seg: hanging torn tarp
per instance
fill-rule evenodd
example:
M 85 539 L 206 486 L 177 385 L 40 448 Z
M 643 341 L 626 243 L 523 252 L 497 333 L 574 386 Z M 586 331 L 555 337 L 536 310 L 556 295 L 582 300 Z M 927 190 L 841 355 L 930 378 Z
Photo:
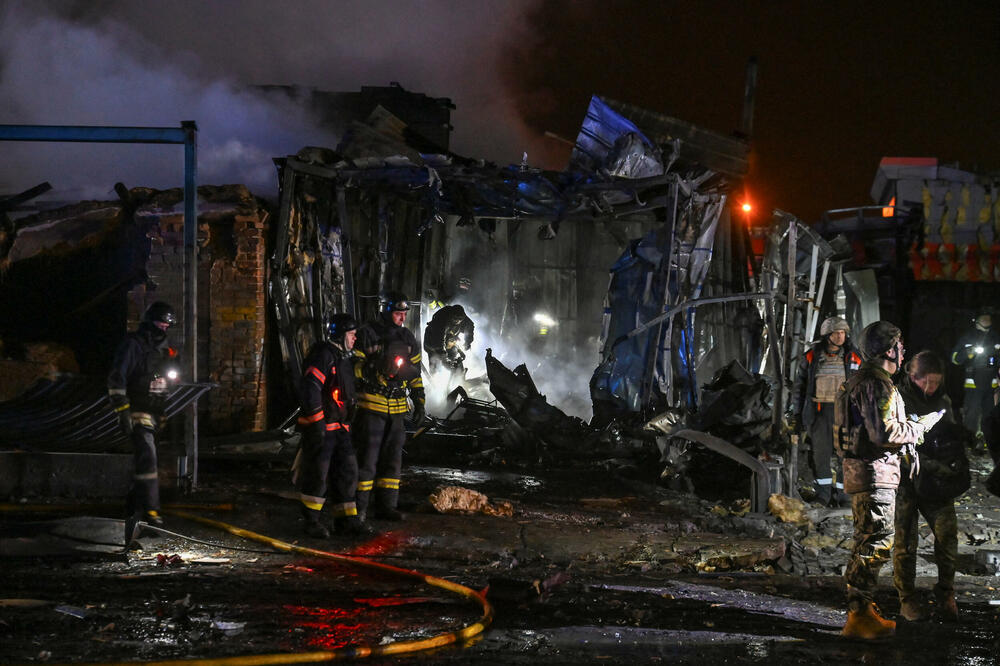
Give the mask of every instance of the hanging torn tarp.
M 692 409 L 696 406 L 697 368 L 704 354 L 699 354 L 694 343 L 696 307 L 676 307 L 699 299 L 709 272 L 714 242 L 726 197 L 720 194 L 683 196 L 684 187 L 675 189 L 681 198 L 676 223 L 665 233 L 660 229 L 633 243 L 612 268 L 601 362 L 590 385 L 595 406 L 600 402 L 605 413 L 638 412 L 655 405 L 663 407 L 681 403 Z M 676 316 L 663 317 L 668 311 Z

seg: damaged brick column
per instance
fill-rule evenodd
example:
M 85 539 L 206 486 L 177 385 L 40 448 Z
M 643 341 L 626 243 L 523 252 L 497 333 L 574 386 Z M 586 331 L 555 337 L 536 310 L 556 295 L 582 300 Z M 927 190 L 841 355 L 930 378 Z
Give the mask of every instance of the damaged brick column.
M 198 240 L 199 274 L 199 339 L 196 347 L 203 379 L 219 384 L 200 404 L 201 430 L 204 434 L 228 434 L 264 429 L 266 425 L 267 390 L 263 356 L 266 318 L 265 283 L 265 239 L 267 214 L 244 186 L 199 186 L 199 229 Z M 148 224 L 148 234 L 152 242 L 147 271 L 156 288 L 155 293 L 145 293 L 146 288 L 140 285 L 130 293 L 130 318 L 134 323 L 141 315 L 142 304 L 158 299 L 180 304 L 182 295 L 183 225 L 180 190 L 170 190 L 154 194 L 136 213 L 136 217 L 155 218 L 158 223 Z

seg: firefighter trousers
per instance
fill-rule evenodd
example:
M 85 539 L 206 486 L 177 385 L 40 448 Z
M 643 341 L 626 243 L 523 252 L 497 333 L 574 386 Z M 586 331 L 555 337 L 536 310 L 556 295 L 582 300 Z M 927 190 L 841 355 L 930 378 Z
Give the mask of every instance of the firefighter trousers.
M 844 575 L 849 609 L 855 611 L 861 610 L 865 604 L 872 602 L 880 569 L 890 559 L 893 544 L 896 489 L 877 489 L 851 494 L 854 530 L 854 547 Z
M 938 580 L 934 590 L 939 596 L 953 592 L 958 552 L 957 523 L 954 501 L 928 501 L 917 496 L 913 481 L 909 479 L 908 465 L 904 465 L 901 471 L 901 482 L 897 492 L 895 516 L 895 544 L 893 550 L 893 579 L 901 600 L 914 595 L 918 539 L 918 514 L 923 516 L 933 533 L 935 562 L 938 570 Z
M 971 433 L 976 434 L 982 431 L 982 421 L 986 418 L 993 406 L 993 389 L 989 386 L 982 388 L 965 387 L 963 401 L 963 424 Z
M 815 415 L 815 419 L 809 427 L 810 451 L 809 463 L 814 479 L 817 494 L 821 499 L 829 500 L 833 491 L 843 491 L 843 479 L 839 456 L 834 456 L 833 441 L 833 403 L 819 403 L 820 408 Z
M 357 514 L 355 495 L 358 482 L 358 465 L 350 432 L 343 427 L 323 432 L 320 436 L 303 437 L 301 466 L 298 478 L 302 504 L 308 509 L 321 510 L 327 498 L 331 500 L 330 512 L 335 517 L 352 516 Z
M 381 414 L 363 409 L 359 413 L 357 420 L 361 437 L 357 443 L 359 474 L 356 499 L 358 514 L 365 516 L 370 501 L 372 492 L 376 493 L 376 506 L 389 509 L 395 509 L 398 503 L 403 447 L 406 435 L 403 414 L 393 415 Z
M 131 434 L 131 440 L 133 448 L 133 477 L 127 499 L 127 515 L 138 515 L 160 510 L 158 476 L 158 466 L 156 446 L 156 436 L 153 428 L 134 422 Z

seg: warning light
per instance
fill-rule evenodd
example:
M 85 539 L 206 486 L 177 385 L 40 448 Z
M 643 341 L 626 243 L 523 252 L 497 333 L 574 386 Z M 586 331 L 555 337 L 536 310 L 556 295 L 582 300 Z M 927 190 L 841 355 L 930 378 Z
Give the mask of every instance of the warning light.
M 402 366 L 404 362 L 404 361 L 403 357 L 396 356 L 395 360 L 395 364 L 397 368 L 403 367 Z
M 752 208 L 751 204 L 749 203 L 743 203 L 741 207 L 742 211 L 746 213 L 747 213 L 751 212 Z

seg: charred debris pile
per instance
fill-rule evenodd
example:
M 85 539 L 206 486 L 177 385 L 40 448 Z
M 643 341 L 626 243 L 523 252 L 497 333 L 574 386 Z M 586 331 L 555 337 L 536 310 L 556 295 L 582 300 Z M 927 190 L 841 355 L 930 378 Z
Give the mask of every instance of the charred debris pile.
M 621 102 L 593 97 L 564 172 L 542 171 L 523 164 L 502 167 L 444 152 L 422 153 L 405 142 L 405 124 L 382 107 L 354 126 L 336 150 L 309 148 L 277 161 L 282 191 L 268 286 L 287 376 L 296 377 L 305 353 L 333 312 L 351 311 L 363 320 L 376 315 L 380 294 L 398 288 L 421 306 L 407 323 L 419 337 L 436 301 L 455 299 L 474 314 L 481 364 L 460 382 L 437 387 L 435 419 L 417 433 L 410 450 L 443 440 L 454 454 L 489 460 L 566 462 L 649 467 L 656 460 L 675 487 L 728 492 L 733 498 L 750 496 L 755 510 L 763 510 L 769 494 L 791 488 L 787 437 L 777 426 L 794 359 L 817 329 L 821 301 L 828 294 L 843 294 L 841 269 L 849 252 L 824 240 L 790 214 L 778 212 L 755 245 L 745 221 L 731 217 L 730 192 L 746 173 L 749 143 Z M 451 285 L 469 275 L 474 289 L 458 298 Z

